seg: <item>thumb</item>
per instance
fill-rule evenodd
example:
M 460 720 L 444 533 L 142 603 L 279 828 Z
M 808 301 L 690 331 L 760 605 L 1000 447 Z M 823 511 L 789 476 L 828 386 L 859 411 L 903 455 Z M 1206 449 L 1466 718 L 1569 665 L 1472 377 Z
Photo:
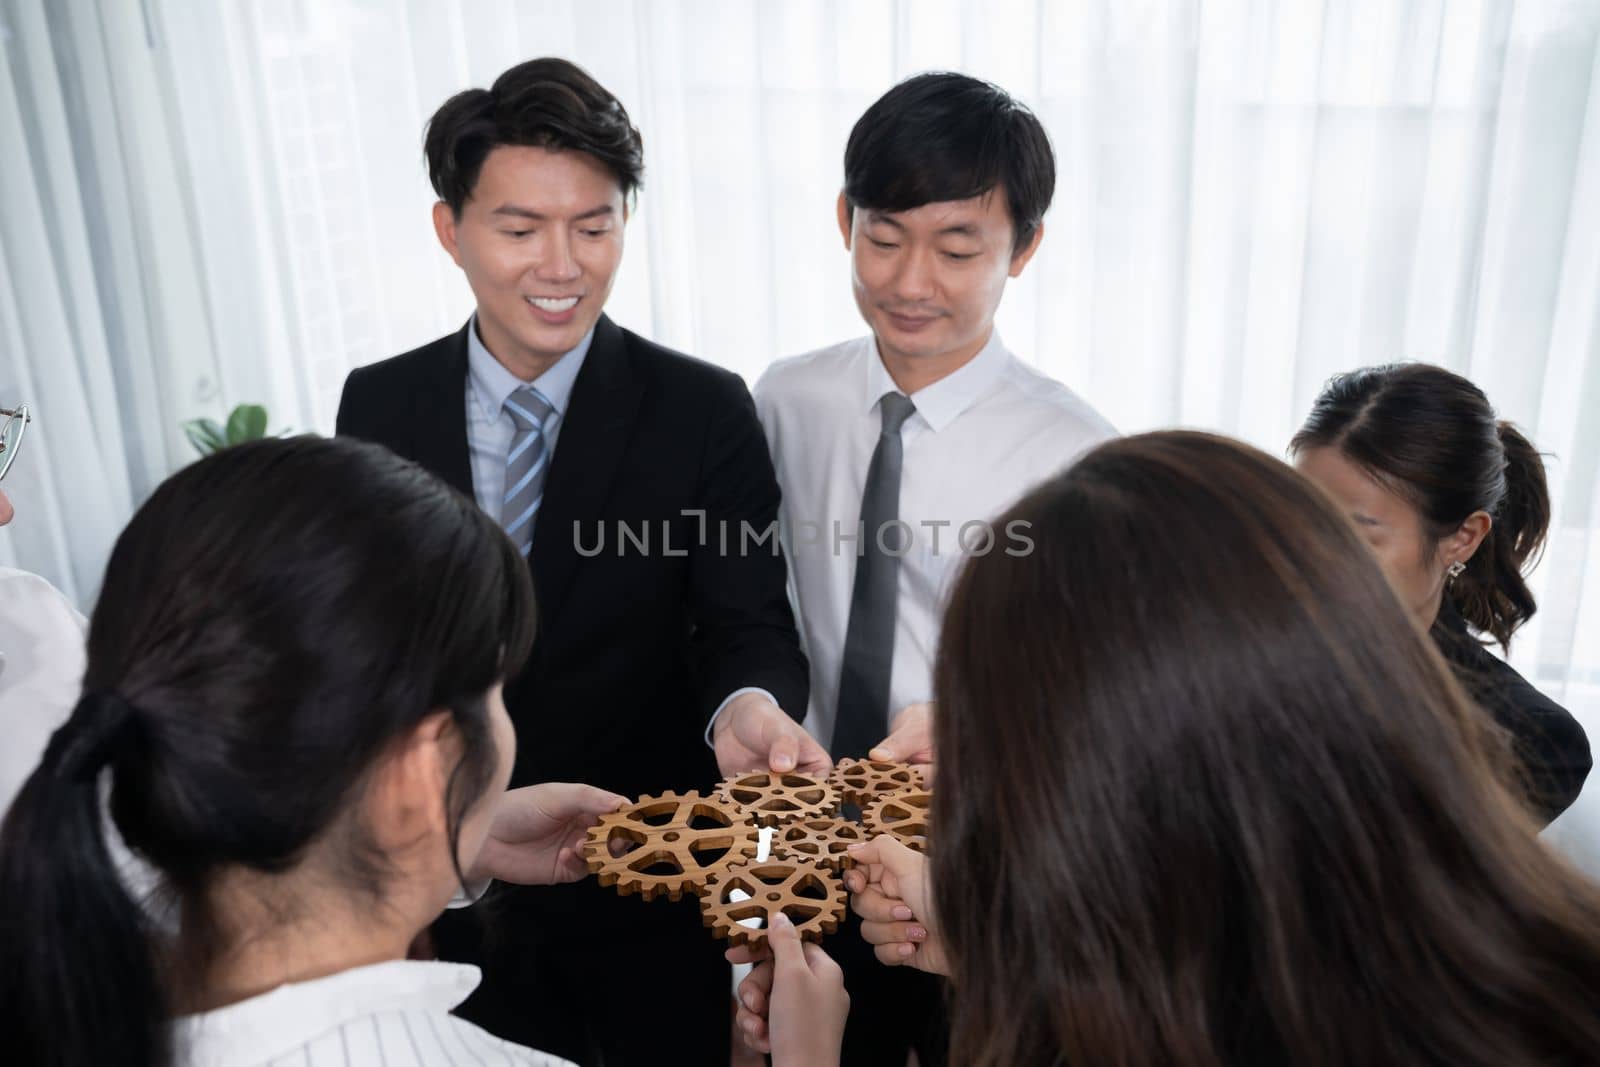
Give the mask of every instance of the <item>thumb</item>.
M 788 916 L 782 910 L 772 914 L 770 919 L 767 939 L 772 951 L 775 968 L 782 970 L 791 969 L 795 967 L 806 968 L 806 964 L 801 937 Z
M 581 811 L 597 815 L 606 814 L 616 811 L 629 802 L 626 797 L 594 786 L 582 785 L 576 805 Z
M 847 845 L 847 853 L 855 862 L 858 868 L 884 864 L 882 844 L 888 839 L 888 835 L 877 835 L 864 842 Z
M 911 736 L 909 731 L 894 731 L 868 752 L 868 757 L 874 760 L 888 762 L 908 762 L 919 753 L 917 740 Z
M 771 744 L 768 755 L 768 765 L 770 770 L 778 772 L 787 772 L 793 770 L 796 765 L 798 750 L 798 743 L 792 735 L 786 732 L 777 737 Z
M 875 859 L 885 867 L 887 871 L 900 878 L 913 873 L 925 862 L 925 858 L 891 835 L 885 834 L 876 837 L 869 843 L 875 850 Z
M 534 799 L 537 813 L 554 820 L 564 820 L 576 817 L 598 816 L 617 810 L 627 802 L 625 797 L 586 784 L 563 782 L 548 782 L 524 788 L 527 795 Z M 521 791 L 512 790 L 521 796 Z
M 868 752 L 869 759 L 882 762 L 907 762 L 906 757 L 909 753 L 902 754 L 894 736 L 886 738 Z

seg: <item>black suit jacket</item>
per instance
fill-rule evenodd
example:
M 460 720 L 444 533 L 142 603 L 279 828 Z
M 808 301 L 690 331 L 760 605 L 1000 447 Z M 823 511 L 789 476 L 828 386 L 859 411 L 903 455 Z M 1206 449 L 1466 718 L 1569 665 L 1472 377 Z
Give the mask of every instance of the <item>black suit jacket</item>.
M 710 716 L 728 694 L 745 685 L 768 689 L 796 721 L 804 717 L 808 695 L 807 671 L 786 590 L 786 569 L 773 538 L 740 554 L 741 522 L 760 534 L 775 522 L 781 493 L 750 395 L 738 375 L 648 342 L 602 316 L 571 395 L 546 481 L 530 555 L 538 608 L 538 636 L 529 666 L 507 688 L 507 703 L 519 737 L 514 785 L 554 780 L 587 782 L 628 795 L 708 787 L 715 779 L 715 763 L 702 737 Z M 349 374 L 337 419 L 337 433 L 375 441 L 424 466 L 470 497 L 473 490 L 466 432 L 467 324 L 454 335 Z M 648 550 L 635 545 L 641 529 L 648 532 Z M 619 521 L 633 536 L 619 545 Z M 721 551 L 721 530 L 729 530 L 728 552 Z

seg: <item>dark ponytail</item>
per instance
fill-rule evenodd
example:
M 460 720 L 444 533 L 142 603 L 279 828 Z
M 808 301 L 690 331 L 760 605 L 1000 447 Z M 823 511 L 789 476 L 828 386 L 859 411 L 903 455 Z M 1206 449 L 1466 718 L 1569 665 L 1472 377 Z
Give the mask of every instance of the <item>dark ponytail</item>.
M 358 804 L 365 778 L 395 741 L 439 708 L 451 713 L 462 751 L 444 799 L 452 860 L 461 821 L 490 783 L 497 762 L 485 697 L 494 684 L 519 670 L 533 638 L 533 604 L 527 568 L 511 541 L 473 503 L 414 465 L 373 444 L 305 437 L 252 443 L 219 452 L 170 477 L 139 510 L 114 547 L 88 635 L 85 695 L 12 806 L 0 832 L 0 1017 L 6 1032 L 5 1061 L 61 1067 L 164 1066 L 175 1058 L 166 1033 L 172 1016 L 207 993 L 202 982 L 231 925 L 214 911 L 210 888 L 228 870 L 280 873 L 294 869 L 316 842 L 348 889 L 382 903 L 388 884 L 386 860 L 363 827 Z M 158 928 L 125 889 L 104 837 L 99 771 L 110 770 L 109 812 L 124 845 L 152 868 L 181 920 L 176 934 Z
M 1295 454 L 1309 448 L 1332 447 L 1417 507 L 1434 539 L 1446 537 L 1477 510 L 1490 514 L 1493 525 L 1462 573 L 1450 582 L 1445 595 L 1473 630 L 1490 635 L 1507 650 L 1514 632 L 1534 614 L 1537 605 L 1523 575 L 1535 564 L 1549 527 L 1550 501 L 1542 457 L 1513 425 L 1498 420 L 1484 393 L 1470 381 L 1443 368 L 1426 364 L 1397 364 L 1363 369 L 1337 376 L 1324 388 L 1290 447 Z
M 15 799 L 4 823 L 0 865 L 0 946 L 7 963 L 0 971 L 0 1012 L 6 1014 L 7 1061 L 23 1064 L 161 1065 L 169 1061 L 167 1007 L 143 911 L 124 888 L 104 835 L 98 773 L 137 741 L 137 712 L 113 694 L 90 694 L 81 699 L 68 722 L 56 731 L 42 760 Z M 64 1015 L 71 1015 L 76 1024 L 62 1026 Z
M 1550 518 L 1550 500 L 1542 457 L 1526 437 L 1509 422 L 1498 422 L 1497 430 L 1504 457 L 1504 494 L 1493 514 L 1493 528 L 1447 592 L 1462 617 L 1479 632 L 1490 634 L 1507 649 L 1513 632 L 1536 613 L 1537 604 L 1524 576 L 1536 563 L 1547 534 Z

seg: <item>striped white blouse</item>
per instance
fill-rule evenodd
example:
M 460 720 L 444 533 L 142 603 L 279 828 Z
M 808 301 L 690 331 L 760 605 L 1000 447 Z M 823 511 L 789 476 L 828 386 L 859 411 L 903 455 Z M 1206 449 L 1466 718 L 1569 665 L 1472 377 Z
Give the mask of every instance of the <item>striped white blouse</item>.
M 361 967 L 324 978 L 290 984 L 215 1011 L 183 1017 L 175 1022 L 178 1061 L 188 1067 L 256 1067 L 286 1065 L 305 1067 L 572 1067 L 567 1061 L 506 1042 L 449 1013 L 475 990 L 482 976 L 476 967 L 455 963 L 397 960 Z

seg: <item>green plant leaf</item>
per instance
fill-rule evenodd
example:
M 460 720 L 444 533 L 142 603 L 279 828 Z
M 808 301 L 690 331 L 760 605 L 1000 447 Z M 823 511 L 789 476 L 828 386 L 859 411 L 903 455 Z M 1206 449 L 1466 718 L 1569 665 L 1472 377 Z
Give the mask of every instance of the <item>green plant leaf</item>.
M 262 438 L 265 434 L 269 416 L 264 406 L 252 404 L 242 404 L 234 408 L 228 419 L 226 435 L 226 444 L 233 445 Z
M 182 428 L 191 444 L 201 456 L 208 455 L 226 446 L 227 442 L 223 427 L 214 420 L 207 418 L 188 420 L 182 424 Z

